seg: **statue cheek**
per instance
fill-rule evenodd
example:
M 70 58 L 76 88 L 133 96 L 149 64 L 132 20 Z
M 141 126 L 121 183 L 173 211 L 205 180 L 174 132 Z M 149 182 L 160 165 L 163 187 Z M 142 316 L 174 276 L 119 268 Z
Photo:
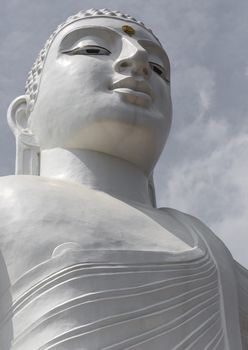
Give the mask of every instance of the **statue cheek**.
M 163 81 L 163 85 L 159 88 L 156 89 L 156 99 L 158 106 L 161 110 L 162 111 L 171 111 L 171 98 L 170 87 L 164 85 L 168 83 L 164 83 Z

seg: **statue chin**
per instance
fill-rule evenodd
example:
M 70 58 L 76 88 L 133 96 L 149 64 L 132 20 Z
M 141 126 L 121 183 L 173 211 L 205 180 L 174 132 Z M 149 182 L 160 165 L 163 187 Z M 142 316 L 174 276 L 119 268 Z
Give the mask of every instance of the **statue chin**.
M 70 349 L 199 350 L 248 350 L 248 272 L 235 262 L 229 251 L 216 235 L 196 218 L 170 208 L 156 208 L 152 172 L 167 139 L 171 122 L 171 106 L 168 57 L 155 36 L 140 22 L 129 16 L 104 9 L 82 12 L 70 18 L 55 31 L 40 54 L 28 78 L 26 94 L 14 100 L 8 109 L 8 120 L 17 140 L 16 176 L 0 177 L 0 350 L 53 349 Z
M 38 133 L 38 144 L 40 144 L 42 150 L 61 148 L 66 149 L 99 152 L 124 160 L 133 164 L 149 175 L 157 162 L 164 147 L 170 127 L 165 125 L 159 129 L 159 122 L 157 127 L 154 121 L 152 126 L 148 126 L 147 120 L 139 125 L 133 121 L 124 120 L 129 118 L 119 117 L 123 120 L 113 120 L 115 118 L 101 117 L 95 118 L 94 122 L 84 123 L 76 128 L 73 124 L 70 129 L 65 130 L 60 134 L 55 134 L 47 132 L 43 133 L 35 132 L 36 136 Z

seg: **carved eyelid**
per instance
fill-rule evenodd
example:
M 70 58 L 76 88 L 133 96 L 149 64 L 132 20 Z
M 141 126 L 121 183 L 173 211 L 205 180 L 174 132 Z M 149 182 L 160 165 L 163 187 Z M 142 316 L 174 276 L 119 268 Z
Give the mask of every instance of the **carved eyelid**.
M 138 40 L 138 42 L 147 52 L 150 56 L 152 56 L 161 63 L 160 64 L 162 66 L 167 65 L 166 63 L 167 59 L 166 57 L 167 57 L 165 52 L 160 46 L 155 44 L 150 41 L 146 40 Z M 159 64 L 156 61 L 155 63 Z
M 81 50 L 93 49 L 97 49 L 106 51 L 106 53 L 104 54 L 108 55 L 112 52 L 105 47 L 95 44 L 88 44 L 86 45 L 76 45 L 73 47 L 71 49 L 62 51 L 63 54 L 72 54 L 80 51 Z M 99 55 L 104 55 L 103 53 Z
M 170 83 L 170 81 L 167 77 L 167 75 L 166 68 L 159 64 L 155 62 L 149 61 L 149 63 L 153 71 L 156 73 L 164 80 L 168 83 Z M 161 70 L 161 74 L 158 74 L 160 73 L 156 70 Z M 154 68 L 156 69 L 153 69 Z
M 111 45 L 113 39 L 112 36 L 117 34 L 119 36 L 115 31 L 111 28 L 100 26 L 90 27 L 92 26 L 85 26 L 87 27 L 74 29 L 67 33 L 62 39 L 60 45 L 60 50 L 61 52 L 68 47 L 70 48 L 74 47 L 74 45 L 82 44 L 88 41 L 87 45 L 88 44 L 94 44 L 98 45 L 98 38 L 100 41 L 102 40 L 110 43 Z M 72 45 L 69 43 L 73 41 Z M 103 46 L 101 43 L 99 46 Z M 77 37 L 75 41 L 75 38 L 72 37 Z

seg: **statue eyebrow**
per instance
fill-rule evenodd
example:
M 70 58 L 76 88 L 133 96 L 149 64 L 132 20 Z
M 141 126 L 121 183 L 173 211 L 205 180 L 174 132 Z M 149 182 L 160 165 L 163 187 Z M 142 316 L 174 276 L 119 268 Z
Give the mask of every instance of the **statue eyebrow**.
M 85 27 L 83 27 L 75 29 L 65 35 L 61 40 L 59 48 L 60 50 L 64 50 L 65 48 L 63 47 L 66 41 L 74 34 L 80 34 L 82 31 L 82 34 L 86 31 L 92 30 L 92 35 L 100 38 L 104 39 L 100 32 L 102 32 L 114 34 L 117 36 L 119 36 L 121 35 L 117 32 L 108 27 L 98 26 L 93 26 L 95 27 L 89 26 Z M 76 39 L 71 42 L 70 45 L 72 45 L 77 41 L 84 38 L 85 35 L 79 35 L 81 36 L 77 36 Z M 96 34 L 96 30 L 98 31 Z
M 149 52 L 151 49 L 155 49 L 155 53 L 160 57 L 165 64 L 166 66 L 170 68 L 170 64 L 169 59 L 165 51 L 161 46 L 157 44 L 152 41 L 148 40 L 138 40 L 139 44 L 141 44 L 141 46 Z

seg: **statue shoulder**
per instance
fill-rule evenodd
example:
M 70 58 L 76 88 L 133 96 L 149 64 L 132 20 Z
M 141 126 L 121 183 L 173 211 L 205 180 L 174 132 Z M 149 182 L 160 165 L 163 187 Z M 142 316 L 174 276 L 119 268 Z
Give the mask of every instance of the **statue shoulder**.
M 208 230 L 211 231 L 201 220 L 192 215 L 178 210 L 173 208 L 163 207 L 162 207 L 158 209 L 163 212 L 166 215 L 168 215 L 181 223 L 186 225 L 190 224 L 191 225 L 196 225 L 201 226 L 202 230 L 203 228 Z
M 200 231 L 203 234 L 209 234 L 213 235 L 217 237 L 210 228 L 199 219 L 194 216 L 172 208 L 163 207 L 158 209 L 164 213 L 164 214 L 169 216 L 182 225 L 194 227 L 195 230 L 196 228 L 196 231 Z
M 7 176 L 1 176 L 0 179 L 0 183 L 1 189 L 4 188 L 8 188 L 10 187 L 16 189 L 20 188 L 21 189 L 26 185 L 30 186 L 34 185 L 35 187 L 38 183 L 47 182 L 47 179 L 43 177 L 28 175 L 11 175 Z
M 175 209 L 165 207 L 158 209 L 168 216 L 184 229 L 195 233 L 197 237 L 199 237 L 204 240 L 208 247 L 212 247 L 219 248 L 219 251 L 225 251 L 225 255 L 228 255 L 231 260 L 234 260 L 229 250 L 224 243 L 206 224 L 196 217 L 192 215 L 185 213 Z
M 19 175 L 21 176 L 10 175 L 12 176 L 8 176 L 0 177 L 0 219 L 3 226 L 7 219 L 12 217 L 18 206 L 18 203 L 26 202 L 30 194 L 35 187 L 34 182 L 37 181 L 33 180 L 34 176 L 25 176 Z
M 6 176 L 0 177 L 0 198 L 1 202 L 3 200 L 8 201 L 8 199 L 13 199 L 13 196 L 25 194 L 26 195 L 28 190 L 37 190 L 41 188 L 39 187 L 48 187 L 49 183 L 47 179 L 42 177 L 27 175 L 9 175 L 11 176 Z
M 9 176 L 0 177 L 0 216 L 4 215 L 4 214 L 8 209 L 8 216 L 12 215 L 11 214 L 11 210 L 15 208 L 20 208 L 21 211 L 23 211 L 25 207 L 32 207 L 32 205 L 37 204 L 41 205 L 44 199 L 52 197 L 52 193 L 51 189 L 56 187 L 56 181 L 51 180 L 47 178 L 37 176 L 25 175 L 13 175 Z

